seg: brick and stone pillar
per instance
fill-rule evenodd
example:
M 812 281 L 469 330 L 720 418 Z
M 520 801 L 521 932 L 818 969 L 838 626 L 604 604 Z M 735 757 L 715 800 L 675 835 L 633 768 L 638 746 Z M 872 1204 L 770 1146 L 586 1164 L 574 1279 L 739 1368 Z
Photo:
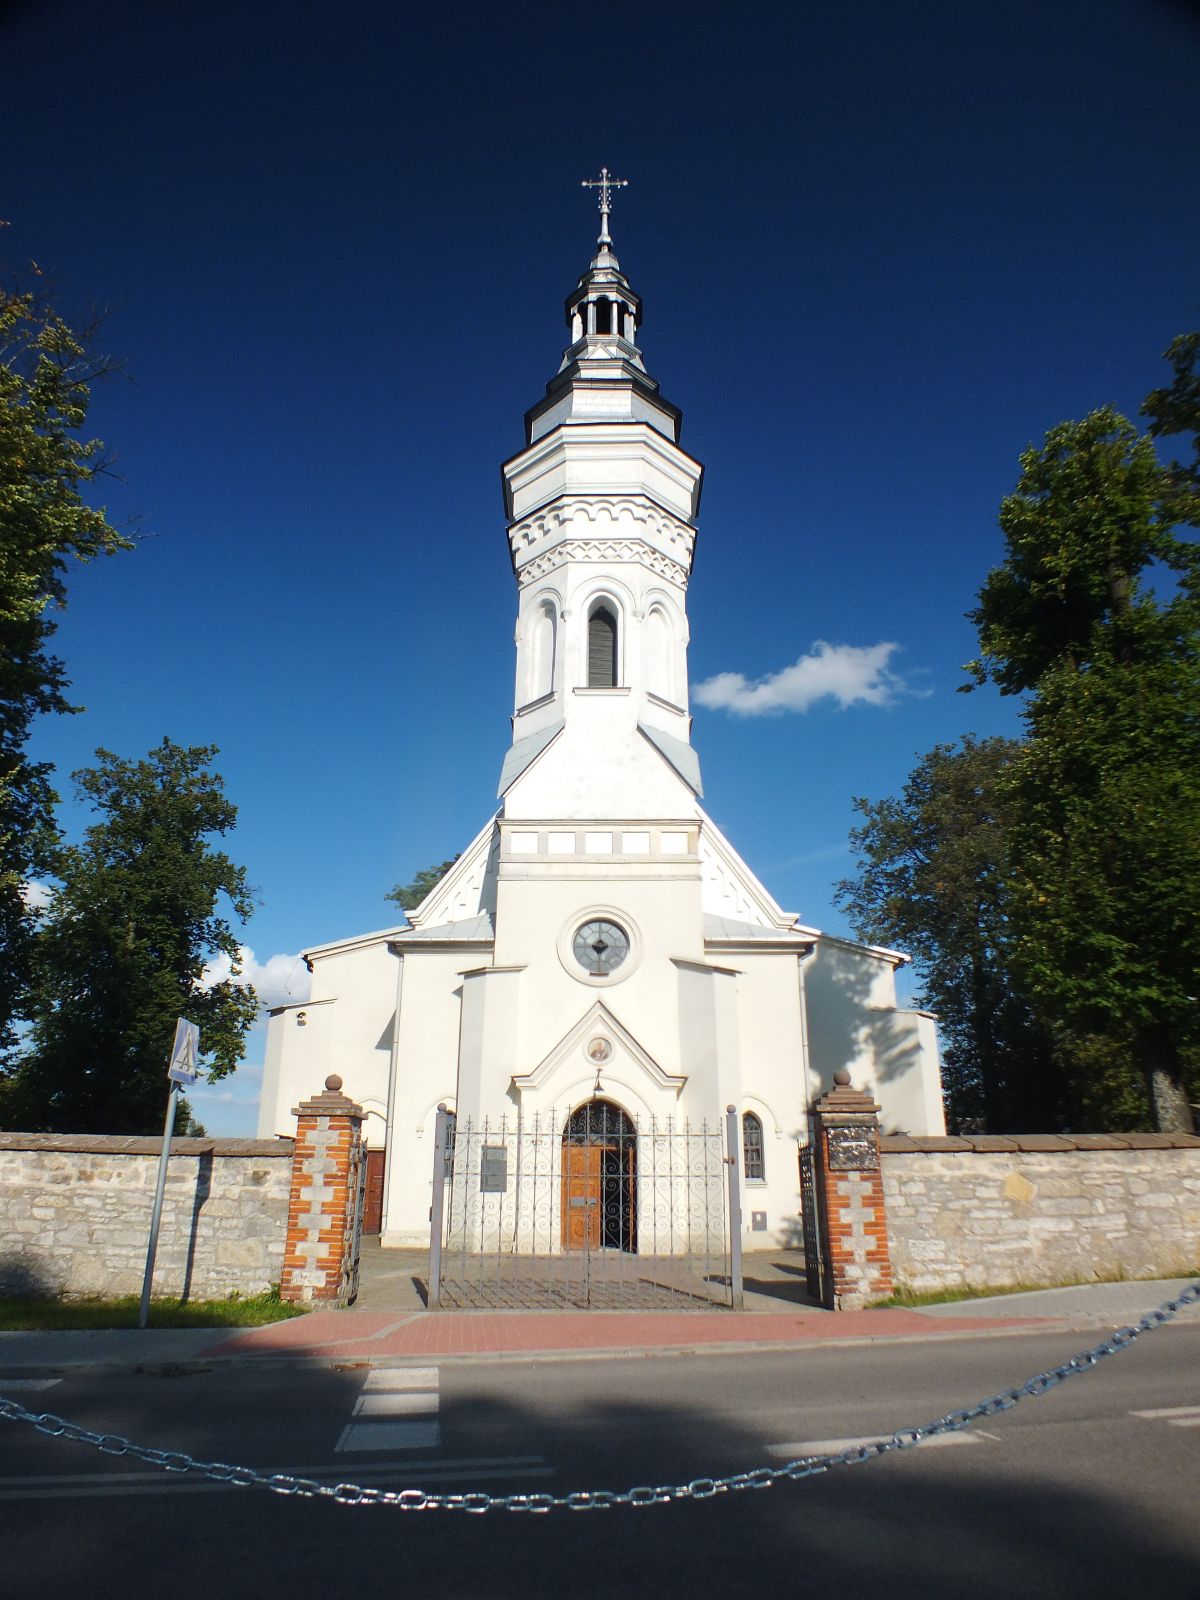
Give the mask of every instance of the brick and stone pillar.
M 283 1300 L 345 1305 L 357 1294 L 360 1189 L 365 1157 L 361 1130 L 365 1111 L 341 1092 L 343 1079 L 333 1074 L 325 1080 L 325 1091 L 292 1109 L 298 1121 L 294 1153 L 285 1250 L 280 1293 Z
M 878 1107 L 869 1094 L 852 1089 L 848 1071 L 834 1073 L 834 1086 L 813 1107 L 815 1173 L 828 1265 L 827 1300 L 833 1309 L 858 1309 L 893 1292 L 879 1149 Z

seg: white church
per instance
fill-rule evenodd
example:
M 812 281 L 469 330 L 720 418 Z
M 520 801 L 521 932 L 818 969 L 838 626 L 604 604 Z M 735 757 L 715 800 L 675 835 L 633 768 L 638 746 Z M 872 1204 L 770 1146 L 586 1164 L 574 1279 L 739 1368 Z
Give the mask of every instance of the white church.
M 897 1007 L 894 975 L 906 956 L 824 934 L 783 909 L 705 812 L 688 707 L 686 596 L 695 547 L 703 467 L 680 446 L 680 414 L 648 374 L 638 341 L 643 306 L 619 266 L 609 233 L 611 178 L 599 179 L 601 229 L 594 258 L 565 303 L 570 342 L 544 397 L 525 414 L 525 445 L 503 465 L 505 512 L 517 597 L 515 693 L 511 741 L 499 778 L 499 807 L 405 924 L 307 948 L 312 998 L 271 1012 L 258 1136 L 293 1135 L 293 1108 L 335 1072 L 368 1114 L 364 1129 L 382 1185 L 381 1240 L 384 1247 L 428 1244 L 437 1106 L 478 1127 L 539 1117 L 568 1123 L 591 1105 L 637 1129 L 717 1122 L 737 1108 L 745 1247 L 795 1244 L 800 1204 L 797 1152 L 807 1139 L 808 1108 L 843 1068 L 879 1102 L 884 1131 L 945 1132 L 933 1017 Z M 564 1210 L 558 1241 L 564 1251 L 577 1245 Z M 621 1247 L 638 1248 L 631 1227 Z

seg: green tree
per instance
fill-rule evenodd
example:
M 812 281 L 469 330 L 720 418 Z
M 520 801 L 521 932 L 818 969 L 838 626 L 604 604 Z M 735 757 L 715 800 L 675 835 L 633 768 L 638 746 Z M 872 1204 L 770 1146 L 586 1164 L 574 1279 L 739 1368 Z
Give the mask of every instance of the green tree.
M 460 857 L 456 856 L 440 864 L 419 871 L 408 885 L 397 885 L 383 897 L 387 900 L 393 902 L 405 911 L 413 909 L 418 906 L 441 880 Z
M 1043 449 L 1024 452 L 1020 482 L 1000 510 L 1008 557 L 985 581 L 974 618 L 980 630 L 981 656 L 971 667 L 977 681 L 993 680 L 1004 693 L 1029 692 L 1025 715 L 1029 734 L 1004 784 L 1011 804 L 1013 959 L 1036 1009 L 1063 1032 L 1124 1042 L 1145 1077 L 1158 1127 L 1190 1131 L 1190 1063 L 1197 1040 L 1197 995 L 1200 991 L 1200 560 L 1196 546 L 1174 535 L 1171 484 L 1148 441 L 1124 418 L 1107 409 L 1051 430 Z M 1153 568 L 1173 574 L 1161 596 L 1149 582 Z
M 88 355 L 86 341 L 35 295 L 0 286 L 0 1055 L 14 1044 L 13 1022 L 27 984 L 35 924 L 23 890 L 29 879 L 52 872 L 58 835 L 54 819 L 55 796 L 48 764 L 29 761 L 26 751 L 31 724 L 39 714 L 71 712 L 64 666 L 47 649 L 55 628 L 53 613 L 64 604 L 68 564 L 130 547 L 102 511 L 87 504 L 83 496 L 105 469 L 104 447 L 98 440 L 83 438 L 92 383 L 111 366 Z
M 1167 468 L 1167 480 L 1171 496 L 1170 513 L 1178 523 L 1200 523 L 1200 369 L 1200 331 L 1177 336 L 1163 354 L 1175 370 L 1173 382 L 1152 391 L 1142 406 L 1142 414 L 1150 419 L 1149 431 L 1155 438 L 1191 434 L 1193 449 L 1191 462 L 1173 462 Z
M 1132 646 L 1131 627 L 1140 627 L 1153 600 L 1139 585 L 1140 574 L 1159 562 L 1189 584 L 1200 578 L 1200 556 L 1195 545 L 1176 538 L 1170 522 L 1159 514 L 1166 481 L 1152 442 L 1111 408 L 1102 408 L 1079 422 L 1064 422 L 1049 431 L 1042 449 L 1028 448 L 1020 458 L 1022 473 L 1016 490 L 1002 501 L 999 521 L 1007 546 L 1006 560 L 986 577 L 978 607 L 967 615 L 979 629 L 981 656 L 967 666 L 978 684 L 992 679 L 1005 694 L 1035 691 L 1050 669 L 1085 670 L 1096 645 L 1107 636 L 1110 647 Z
M 215 747 L 181 747 L 165 739 L 142 761 L 127 761 L 100 749 L 96 766 L 73 775 L 78 788 L 99 815 L 80 845 L 61 851 L 56 889 L 35 940 L 29 1035 L 19 1059 L 0 1083 L 0 1118 L 5 1126 L 47 1131 L 153 1133 L 161 1126 L 167 1090 L 166 1064 L 177 1016 L 198 1022 L 209 1080 L 219 1079 L 235 1067 L 258 1006 L 254 991 L 229 979 L 205 984 L 205 968 L 220 953 L 230 958 L 234 978 L 240 970 L 238 941 L 221 905 L 243 921 L 254 907 L 244 871 L 211 842 L 233 828 L 237 814 L 211 765 Z
M 1020 749 L 1018 740 L 966 736 L 958 747 L 940 744 L 922 758 L 909 777 L 899 798 L 853 801 L 864 822 L 850 836 L 858 857 L 858 876 L 838 884 L 835 895 L 859 938 L 900 947 L 912 954 L 921 987 L 919 1003 L 938 1013 L 943 1052 L 943 1078 L 951 1126 L 981 1122 L 988 1132 L 1036 1131 L 1079 1120 L 1069 1102 L 1050 1035 L 1034 1014 L 1012 970 L 1009 947 L 1008 807 L 1003 781 Z
M 1074 1032 L 1100 1034 L 1126 1046 L 1145 1079 L 1158 1129 L 1191 1132 L 1200 983 L 1200 677 L 1199 637 L 1193 626 L 1190 638 L 1163 639 L 1152 657 L 1134 662 L 1097 644 L 1084 671 L 1060 670 L 1046 676 L 1028 713 L 1030 737 L 1011 774 L 1015 954 L 1036 1004 Z

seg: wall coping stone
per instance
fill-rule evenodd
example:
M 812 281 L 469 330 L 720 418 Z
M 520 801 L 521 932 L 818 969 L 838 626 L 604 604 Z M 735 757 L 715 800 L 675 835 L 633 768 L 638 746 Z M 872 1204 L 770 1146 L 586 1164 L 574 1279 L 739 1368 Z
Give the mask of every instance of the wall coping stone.
M 301 1102 L 298 1106 L 291 1108 L 292 1116 L 311 1118 L 323 1116 L 334 1116 L 359 1119 L 364 1122 L 366 1114 L 364 1108 L 342 1093 L 343 1080 L 335 1073 L 326 1078 L 323 1092 Z
M 853 1089 L 848 1082 L 839 1082 L 837 1078 L 848 1075 L 836 1074 L 834 1087 L 827 1091 L 814 1103 L 813 1110 L 828 1119 L 838 1123 L 843 1117 L 857 1121 L 874 1119 L 880 1108 L 869 1093 Z
M 1200 1150 L 1200 1135 L 1174 1134 L 1123 1133 L 1119 1134 L 1087 1135 L 1016 1134 L 1006 1135 L 912 1136 L 905 1134 L 880 1135 L 881 1154 L 1018 1152 L 1037 1153 L 1045 1152 L 1186 1149 Z
M 133 1136 L 2 1132 L 0 1136 L 0 1150 L 80 1153 L 112 1156 L 161 1155 L 162 1136 Z M 170 1152 L 171 1156 L 198 1156 L 205 1155 L 243 1157 L 293 1157 L 294 1139 L 281 1137 L 270 1140 L 180 1136 L 171 1138 Z

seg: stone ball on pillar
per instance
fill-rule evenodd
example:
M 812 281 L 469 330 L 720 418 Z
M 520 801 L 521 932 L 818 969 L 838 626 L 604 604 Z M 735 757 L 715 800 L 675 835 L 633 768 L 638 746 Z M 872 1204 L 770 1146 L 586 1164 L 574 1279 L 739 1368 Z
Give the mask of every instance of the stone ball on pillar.
M 331 1074 L 325 1078 L 325 1090 L 332 1092 L 337 1092 L 341 1090 L 343 1086 L 343 1080 L 339 1074 Z
M 849 1071 L 843 1068 L 834 1072 L 833 1077 L 833 1082 L 836 1087 L 848 1087 L 851 1083 L 851 1075 Z

